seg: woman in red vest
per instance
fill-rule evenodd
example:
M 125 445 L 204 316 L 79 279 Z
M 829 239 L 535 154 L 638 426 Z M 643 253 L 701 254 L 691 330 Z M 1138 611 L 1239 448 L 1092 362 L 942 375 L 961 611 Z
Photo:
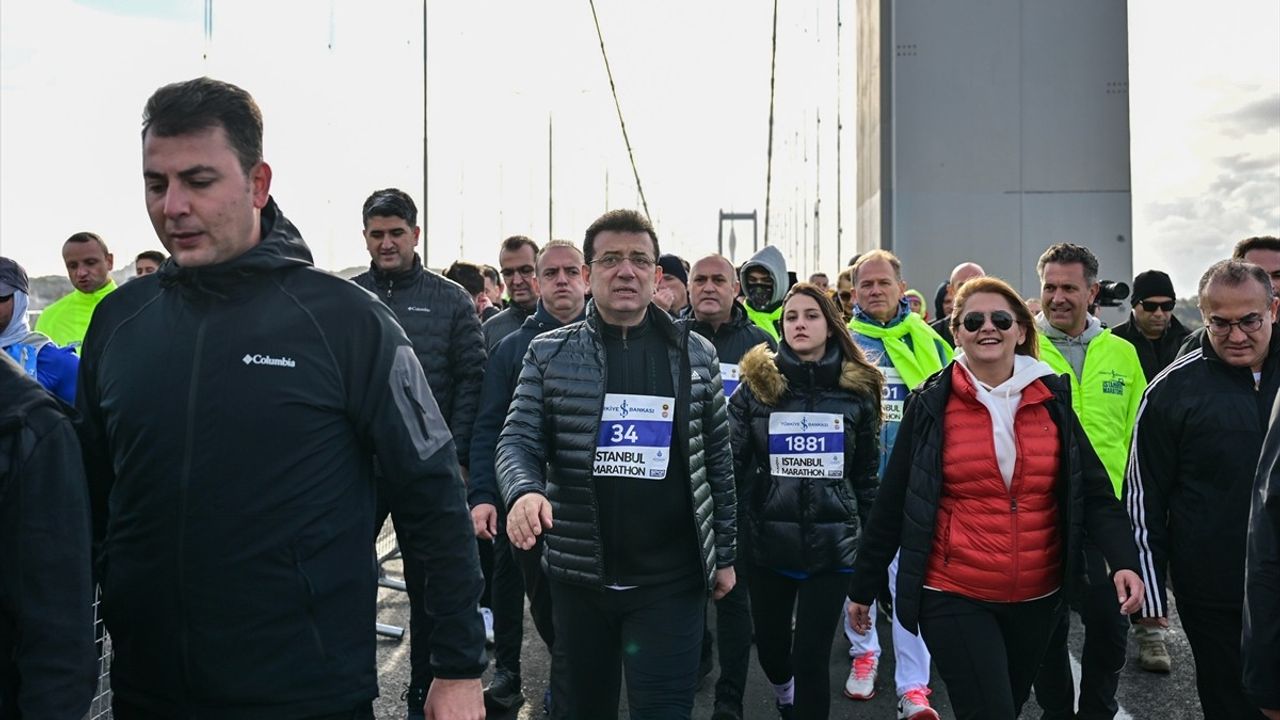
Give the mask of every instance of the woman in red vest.
M 946 684 L 957 718 L 1015 719 L 1026 699 L 1062 605 L 1065 586 L 1081 580 L 1080 549 L 1086 534 L 1104 551 L 1124 614 L 1139 609 L 1144 591 L 1130 524 L 1105 472 L 1071 408 L 1068 385 L 1037 359 L 1036 326 L 1024 302 L 1008 284 L 992 277 L 967 281 L 957 293 L 950 324 L 960 350 L 954 362 L 926 381 L 911 397 L 860 548 L 849 589 L 851 625 L 861 633 L 870 628 L 869 607 L 879 590 L 877 581 L 900 548 L 896 612 L 906 628 L 921 633 Z

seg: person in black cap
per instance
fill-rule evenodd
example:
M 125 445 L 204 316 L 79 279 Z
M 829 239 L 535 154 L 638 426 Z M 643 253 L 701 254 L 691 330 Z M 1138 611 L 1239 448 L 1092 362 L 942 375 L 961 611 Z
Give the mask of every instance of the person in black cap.
M 46 335 L 32 331 L 27 321 L 29 298 L 28 276 L 24 269 L 12 259 L 0 257 L 0 349 L 18 364 L 25 373 L 69 405 L 74 404 L 79 359 L 72 349 L 59 347 Z
M 1137 275 L 1133 281 L 1132 310 L 1129 320 L 1113 328 L 1113 334 L 1128 340 L 1136 349 L 1148 383 L 1175 359 L 1179 348 L 1190 332 L 1173 314 L 1176 301 L 1171 279 L 1166 273 L 1156 270 L 1148 270 Z
M 655 292 L 653 300 L 656 305 L 665 310 L 674 317 L 678 316 L 689 306 L 688 295 L 688 269 L 684 260 L 678 256 L 671 254 L 662 254 L 657 261 L 662 270 L 658 288 Z

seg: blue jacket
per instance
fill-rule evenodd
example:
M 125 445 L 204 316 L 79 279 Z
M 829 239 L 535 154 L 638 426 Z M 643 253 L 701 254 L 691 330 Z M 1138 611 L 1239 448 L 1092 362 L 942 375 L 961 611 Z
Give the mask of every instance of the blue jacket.
M 527 317 L 519 328 L 502 339 L 493 347 L 486 367 L 478 411 L 473 429 L 469 468 L 468 505 L 473 508 L 481 504 L 491 504 L 499 507 L 500 518 L 505 518 L 505 506 L 501 501 L 494 465 L 494 461 L 497 439 L 507 415 L 508 408 L 514 395 L 526 351 L 535 336 L 563 326 L 539 301 L 534 314 Z M 575 320 L 585 319 L 585 309 Z
M 892 414 L 888 412 L 882 412 L 883 421 L 881 426 L 879 474 L 882 478 L 902 420 L 891 420 Z M 892 368 L 893 366 L 882 340 L 853 333 L 853 338 L 870 363 L 882 368 Z M 883 326 L 892 327 L 902 322 L 910 311 L 907 301 L 904 297 L 900 300 L 898 314 Z M 913 388 L 894 388 L 893 378 L 888 378 L 885 386 L 886 392 L 892 395 L 896 393 L 900 403 L 905 401 L 906 396 Z M 874 323 L 878 322 L 862 310 L 860 306 L 854 305 L 854 316 L 863 322 Z M 943 365 L 947 363 L 947 349 L 939 345 L 938 353 Z M 912 338 L 908 335 L 903 338 L 905 343 L 910 344 Z M 902 417 L 900 411 L 896 417 Z

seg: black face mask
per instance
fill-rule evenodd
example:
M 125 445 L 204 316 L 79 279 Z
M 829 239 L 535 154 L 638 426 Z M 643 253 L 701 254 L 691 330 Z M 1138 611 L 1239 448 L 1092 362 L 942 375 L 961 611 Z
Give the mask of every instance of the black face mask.
M 773 299 L 774 290 L 772 283 L 749 283 L 746 288 L 746 297 L 750 305 L 757 309 L 762 309 L 768 306 Z

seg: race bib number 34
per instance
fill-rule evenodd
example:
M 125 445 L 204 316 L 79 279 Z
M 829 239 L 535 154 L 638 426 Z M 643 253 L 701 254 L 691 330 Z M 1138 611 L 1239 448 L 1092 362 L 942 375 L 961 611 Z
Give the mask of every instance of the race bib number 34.
M 796 477 L 842 478 L 844 471 L 844 435 L 843 418 L 840 414 L 824 413 L 796 413 L 774 412 L 769 417 L 769 451 L 771 471 L 774 476 Z
M 610 393 L 605 396 L 592 472 L 598 477 L 621 477 L 654 480 L 665 479 L 668 471 L 673 433 L 674 398 Z

